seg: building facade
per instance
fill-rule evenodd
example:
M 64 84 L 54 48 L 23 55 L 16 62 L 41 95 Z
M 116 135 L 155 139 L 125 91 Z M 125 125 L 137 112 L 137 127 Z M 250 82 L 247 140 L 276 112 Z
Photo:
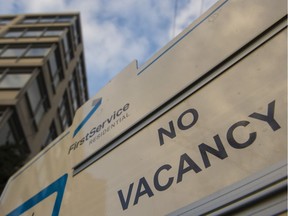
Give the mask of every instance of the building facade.
M 80 18 L 79 13 L 68 13 L 66 14 L 30 14 L 10 16 L 0 16 L 0 147 L 8 146 L 15 147 L 17 154 L 25 155 L 30 159 L 65 130 L 72 122 L 76 109 L 88 99 L 88 92 L 83 49 L 83 42 L 81 33 Z

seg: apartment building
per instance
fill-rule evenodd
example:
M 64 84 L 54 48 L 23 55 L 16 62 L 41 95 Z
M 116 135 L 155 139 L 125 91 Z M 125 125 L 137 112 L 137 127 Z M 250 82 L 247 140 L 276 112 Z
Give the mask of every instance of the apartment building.
M 0 148 L 10 146 L 16 154 L 23 155 L 31 158 L 65 130 L 72 122 L 76 109 L 88 99 L 88 91 L 83 48 L 83 41 L 81 30 L 80 17 L 78 13 L 66 13 L 64 14 L 32 14 L 5 16 L 0 16 Z

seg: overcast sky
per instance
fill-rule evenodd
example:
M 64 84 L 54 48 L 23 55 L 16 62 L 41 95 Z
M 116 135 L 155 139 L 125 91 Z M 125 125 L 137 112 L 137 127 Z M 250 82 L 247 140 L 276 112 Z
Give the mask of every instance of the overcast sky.
M 158 50 L 166 44 L 185 28 L 202 13 L 214 4 L 218 0 L 0 0 L 0 14 L 31 13 L 80 11 L 83 37 L 84 39 L 84 49 L 88 81 L 89 93 L 90 97 L 94 95 L 112 78 L 132 61 L 137 59 L 139 67 L 145 62 Z M 176 16 L 175 20 L 175 5 L 177 5 Z

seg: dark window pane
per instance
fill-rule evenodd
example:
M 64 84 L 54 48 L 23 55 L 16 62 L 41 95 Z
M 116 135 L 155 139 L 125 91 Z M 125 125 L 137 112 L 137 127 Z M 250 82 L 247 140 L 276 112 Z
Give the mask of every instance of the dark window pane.
M 55 125 L 52 121 L 51 127 L 50 125 L 49 131 L 46 138 L 44 143 L 43 143 L 41 148 L 43 149 L 44 148 L 56 138 L 57 138 L 57 134 L 55 126 Z
M 59 106 L 59 111 L 60 123 L 61 121 L 63 131 L 67 128 L 68 128 L 71 123 L 71 118 L 69 110 L 69 104 L 67 96 L 67 94 L 65 93 L 61 102 Z
M 9 23 L 12 19 L 7 19 L 3 18 L 5 19 L 0 19 L 0 25 L 5 25 Z
M 60 17 L 55 21 L 58 22 L 66 22 L 70 23 L 73 19 L 73 17 Z
M 73 77 L 72 81 L 71 79 L 70 88 L 73 106 L 74 111 L 76 111 L 76 110 L 78 107 L 78 102 L 76 90 L 76 86 L 75 83 L 76 85 L 76 80 L 74 76 Z
M 30 57 L 45 56 L 49 53 L 50 48 L 30 48 L 26 54 L 25 55 L 26 57 Z
M 16 144 L 15 138 L 14 137 L 12 131 L 8 122 L 7 121 L 1 129 L 0 132 L 0 146 L 7 145 L 12 145 Z
M 51 75 L 52 81 L 54 88 L 56 88 L 60 80 L 59 68 L 57 62 L 55 54 L 55 52 L 50 56 L 49 63 L 49 68 Z
M 1 55 L 3 57 L 18 57 L 22 55 L 26 49 L 27 48 L 9 48 L 5 50 Z

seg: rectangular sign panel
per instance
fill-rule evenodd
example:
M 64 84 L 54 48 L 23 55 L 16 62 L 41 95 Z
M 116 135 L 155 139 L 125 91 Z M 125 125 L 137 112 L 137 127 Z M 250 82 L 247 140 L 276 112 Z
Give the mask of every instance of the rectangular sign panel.
M 222 74 L 204 86 L 185 100 L 92 165 L 87 168 L 73 178 L 73 187 L 76 192 L 84 195 L 75 197 L 71 201 L 74 207 L 81 203 L 82 208 L 75 207 L 75 215 L 81 214 L 84 208 L 88 209 L 93 208 L 107 215 L 164 215 L 198 200 L 283 160 L 286 160 L 287 152 L 287 122 L 286 107 L 287 99 L 286 48 L 282 46 L 286 39 L 286 31 L 282 31 Z
M 14 175 L 10 179 L 1 197 L 0 204 L 0 215 L 16 216 L 61 215 L 77 216 L 82 215 L 165 215 L 171 213 L 232 185 L 279 163 L 286 164 L 287 152 L 287 22 L 286 0 L 258 0 L 244 1 L 222 0 L 162 50 L 146 64 L 138 69 L 135 61 L 131 64 L 77 112 L 72 126 Z M 78 163 L 84 166 L 75 173 Z

